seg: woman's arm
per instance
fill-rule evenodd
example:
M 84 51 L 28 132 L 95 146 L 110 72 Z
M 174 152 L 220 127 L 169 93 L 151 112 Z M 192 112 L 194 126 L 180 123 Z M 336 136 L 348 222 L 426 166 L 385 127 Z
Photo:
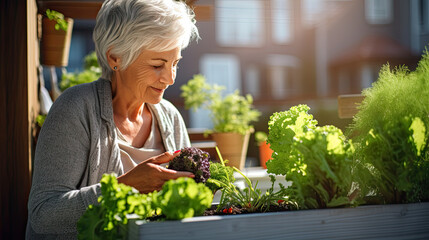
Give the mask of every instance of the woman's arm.
M 82 184 L 85 178 L 84 174 L 88 172 L 90 149 L 90 129 L 88 121 L 85 115 L 85 105 L 72 100 L 71 94 L 64 93 L 55 103 L 51 109 L 43 126 L 39 136 L 36 148 L 33 172 L 32 187 L 29 200 L 29 221 L 33 230 L 37 233 L 42 234 L 60 234 L 76 232 L 76 223 L 89 204 L 95 204 L 100 193 L 100 188 L 99 184 L 79 188 Z

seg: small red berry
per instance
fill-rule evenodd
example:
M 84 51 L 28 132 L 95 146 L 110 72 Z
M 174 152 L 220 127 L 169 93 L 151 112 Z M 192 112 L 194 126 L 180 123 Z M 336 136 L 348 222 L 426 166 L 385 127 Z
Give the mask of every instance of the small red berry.
M 228 211 L 230 213 L 232 213 L 232 208 L 229 208 Z
M 279 204 L 280 204 L 284 202 L 284 200 L 281 200 L 281 199 L 276 202 Z
M 223 213 L 227 213 L 229 211 L 226 209 L 227 208 L 223 209 Z

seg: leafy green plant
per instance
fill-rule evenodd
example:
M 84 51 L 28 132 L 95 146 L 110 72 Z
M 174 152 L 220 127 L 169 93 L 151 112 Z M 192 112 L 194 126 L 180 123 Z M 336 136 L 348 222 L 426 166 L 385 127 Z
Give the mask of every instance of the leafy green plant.
M 112 174 L 105 174 L 101 180 L 101 189 L 102 195 L 98 200 L 100 205 L 90 205 L 86 211 L 79 220 L 77 226 L 79 239 L 125 239 L 127 232 L 128 215 L 133 214 L 139 218 L 142 219 L 152 216 L 156 211 L 152 208 L 153 197 L 156 193 L 145 194 L 141 194 L 135 189 L 129 186 L 117 183 L 116 175 Z
M 206 185 L 210 190 L 214 193 L 219 190 L 225 185 L 229 184 L 231 182 L 235 182 L 235 179 L 233 173 L 234 171 L 232 167 L 227 166 L 223 163 L 219 162 L 211 162 L 210 165 L 210 173 L 211 175 L 209 179 L 207 180 Z
M 428 144 L 429 132 L 429 58 L 427 50 L 421 60 L 416 71 L 411 72 L 405 67 L 401 67 L 390 70 L 389 65 L 385 65 L 380 72 L 379 77 L 372 87 L 362 91 L 365 98 L 359 107 L 359 111 L 354 117 L 350 132 L 358 133 L 353 139 L 356 149 L 356 156 L 358 160 L 358 176 L 362 193 L 376 203 L 401 203 L 425 201 L 429 201 L 429 148 Z
M 62 78 L 60 83 L 60 87 L 61 91 L 63 91 L 70 87 L 80 84 L 85 83 L 91 82 L 98 79 L 101 75 L 101 68 L 98 63 L 97 60 L 96 54 L 95 52 L 91 52 L 91 53 L 84 57 L 84 69 L 82 72 L 68 73 L 67 72 L 63 73 Z
M 262 144 L 266 141 L 267 141 L 267 137 L 268 137 L 267 133 L 266 133 L 262 131 L 258 131 L 256 132 L 255 133 L 255 139 L 257 143 L 258 146 Z
M 36 122 L 39 127 L 42 127 L 45 120 L 47 116 L 48 115 L 43 114 L 39 114 L 36 118 Z
M 129 218 L 140 219 L 146 219 L 155 215 L 165 216 L 166 219 L 180 219 L 200 215 L 204 209 L 210 207 L 213 196 L 210 190 L 202 183 L 195 183 L 194 179 L 186 178 L 182 178 L 167 181 L 160 192 L 155 191 L 148 194 L 140 194 L 135 188 L 122 184 L 118 183 L 115 174 L 104 174 L 100 182 L 102 195 L 98 198 L 99 205 L 90 205 L 77 223 L 78 235 L 78 239 L 125 239 L 127 234 L 127 225 Z
M 281 189 L 275 193 L 274 189 L 275 177 L 270 174 L 270 178 L 272 183 L 272 187 L 263 194 L 260 189 L 257 188 L 257 183 L 253 186 L 249 178 L 243 174 L 240 170 L 235 167 L 227 167 L 217 147 L 216 149 L 220 159 L 221 166 L 216 169 L 225 172 L 222 174 L 211 173 L 215 176 L 221 176 L 216 179 L 212 178 L 208 179 L 207 183 L 212 183 L 219 187 L 222 192 L 220 201 L 218 206 L 217 211 L 231 206 L 235 206 L 243 208 L 250 212 L 264 212 L 269 210 L 271 204 L 278 204 L 278 200 L 283 201 L 288 198 L 285 195 L 285 188 L 281 183 L 279 185 Z M 234 185 L 235 179 L 230 169 L 240 174 L 245 180 L 247 187 L 242 190 Z
M 353 165 L 352 156 L 354 149 L 350 141 L 347 141 L 341 130 L 333 126 L 317 126 L 317 121 L 313 119 L 312 115 L 307 112 L 311 109 L 306 105 L 298 105 L 291 108 L 287 111 L 274 113 L 270 118 L 268 140 L 274 153 L 271 160 L 267 161 L 267 169 L 269 173 L 286 175 L 286 180 L 292 182 L 292 185 L 285 189 L 285 193 L 297 208 L 304 209 L 324 208 L 329 207 L 348 206 L 354 204 L 352 197 L 348 195 L 352 189 L 352 169 Z
M 47 9 L 46 11 L 46 15 L 50 21 L 51 20 L 56 21 L 55 28 L 56 30 L 60 30 L 67 31 L 68 27 L 68 23 L 67 22 L 64 18 L 64 15 L 61 13 L 54 10 Z
M 206 209 L 210 207 L 213 199 L 213 195 L 209 188 L 208 188 L 202 183 L 196 183 L 192 178 L 180 178 L 174 181 L 169 181 L 164 184 L 161 192 L 155 196 L 154 206 L 161 209 L 161 213 L 165 215 L 167 219 L 174 220 L 193 217 L 194 216 L 202 215 Z
M 260 112 L 252 107 L 253 99 L 251 95 L 247 94 L 245 97 L 240 95 L 238 90 L 223 97 L 222 96 L 223 87 L 216 85 L 211 85 L 206 82 L 204 76 L 200 75 L 194 75 L 194 78 L 188 81 L 189 82 L 181 87 L 182 92 L 181 95 L 185 100 L 185 107 L 188 109 L 193 109 L 195 110 L 201 107 L 210 111 L 210 115 L 214 125 L 213 130 L 215 132 L 235 132 L 243 134 L 253 130 L 253 127 L 250 123 L 257 120 L 260 116 Z
M 209 159 L 210 157 L 209 153 L 201 150 L 201 149 L 193 147 L 186 147 L 181 149 L 180 155 L 176 157 L 170 161 L 167 168 L 179 171 L 186 171 L 194 173 L 195 177 L 193 179 L 198 183 L 200 182 L 205 183 L 210 176 L 210 163 Z

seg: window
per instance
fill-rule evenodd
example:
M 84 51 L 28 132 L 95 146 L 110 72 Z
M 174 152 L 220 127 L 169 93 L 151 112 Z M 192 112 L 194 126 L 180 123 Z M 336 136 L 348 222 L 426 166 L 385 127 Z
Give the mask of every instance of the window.
M 205 76 L 207 82 L 211 84 L 215 84 L 225 86 L 225 90 L 222 92 L 225 94 L 231 93 L 237 89 L 241 91 L 240 63 L 238 58 L 234 55 L 228 54 L 205 54 L 200 60 L 200 69 L 201 73 Z M 206 128 L 211 129 L 213 125 L 210 118 L 210 112 L 207 110 L 203 110 L 199 109 L 197 112 L 190 111 L 190 127 L 195 128 Z
M 375 76 L 375 73 L 373 67 L 369 65 L 364 65 L 361 69 L 361 88 L 363 89 L 371 87 L 371 86 L 375 79 L 374 74 Z
M 293 36 L 293 11 L 292 7 L 293 7 L 291 0 L 271 0 L 272 30 L 272 38 L 274 43 L 281 44 L 287 44 L 292 40 Z
M 419 4 L 420 16 L 420 20 L 421 32 L 424 33 L 429 33 L 429 0 L 420 0 Z
M 262 46 L 264 39 L 264 19 L 263 14 L 264 8 L 263 1 L 255 0 L 218 0 L 216 3 L 216 39 L 219 44 L 223 46 L 240 46 L 253 47 Z
M 246 92 L 244 93 L 248 93 L 252 95 L 252 97 L 256 99 L 260 97 L 261 93 L 260 77 L 260 73 L 258 67 L 253 65 L 246 67 L 245 76 L 245 86 Z
M 270 84 L 271 88 L 270 90 L 271 94 L 274 99 L 284 99 L 299 94 L 299 86 L 298 82 L 296 82 L 298 78 L 295 76 L 296 72 L 296 68 L 299 66 L 299 61 L 296 57 L 288 55 L 280 55 L 274 54 L 269 56 L 267 60 L 269 73 Z
M 302 0 L 301 2 L 301 6 L 302 20 L 304 24 L 308 26 L 312 26 L 316 24 L 319 20 L 320 22 L 321 13 L 323 13 L 325 5 L 325 1 L 317 0 Z
M 351 93 L 351 74 L 348 69 L 340 69 L 338 75 L 338 85 L 339 93 L 342 94 Z
M 365 0 L 365 16 L 368 23 L 373 24 L 388 24 L 392 22 L 393 20 L 393 4 L 392 0 Z
M 271 91 L 272 95 L 274 99 L 283 99 L 288 96 L 288 91 L 290 91 L 290 89 L 288 89 L 288 87 L 290 80 L 288 76 L 288 70 L 286 67 L 278 66 L 273 66 L 270 68 L 271 86 L 272 86 Z

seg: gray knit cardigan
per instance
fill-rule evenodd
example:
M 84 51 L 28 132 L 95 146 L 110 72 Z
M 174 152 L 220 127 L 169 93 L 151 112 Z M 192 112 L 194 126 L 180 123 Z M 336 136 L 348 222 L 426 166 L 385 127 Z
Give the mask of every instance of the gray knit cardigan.
M 111 173 L 124 174 L 122 166 L 113 117 L 111 85 L 110 80 L 100 79 L 91 83 L 78 85 L 67 90 L 56 100 L 51 108 L 39 135 L 35 155 L 31 190 L 28 205 L 28 217 L 26 239 L 76 239 L 77 235 L 76 225 L 78 220 L 90 204 L 96 204 L 101 192 L 99 181 L 104 173 Z M 191 146 L 184 122 L 178 110 L 166 100 L 162 100 L 159 104 L 148 105 L 157 117 L 161 134 L 166 151 L 172 151 Z

